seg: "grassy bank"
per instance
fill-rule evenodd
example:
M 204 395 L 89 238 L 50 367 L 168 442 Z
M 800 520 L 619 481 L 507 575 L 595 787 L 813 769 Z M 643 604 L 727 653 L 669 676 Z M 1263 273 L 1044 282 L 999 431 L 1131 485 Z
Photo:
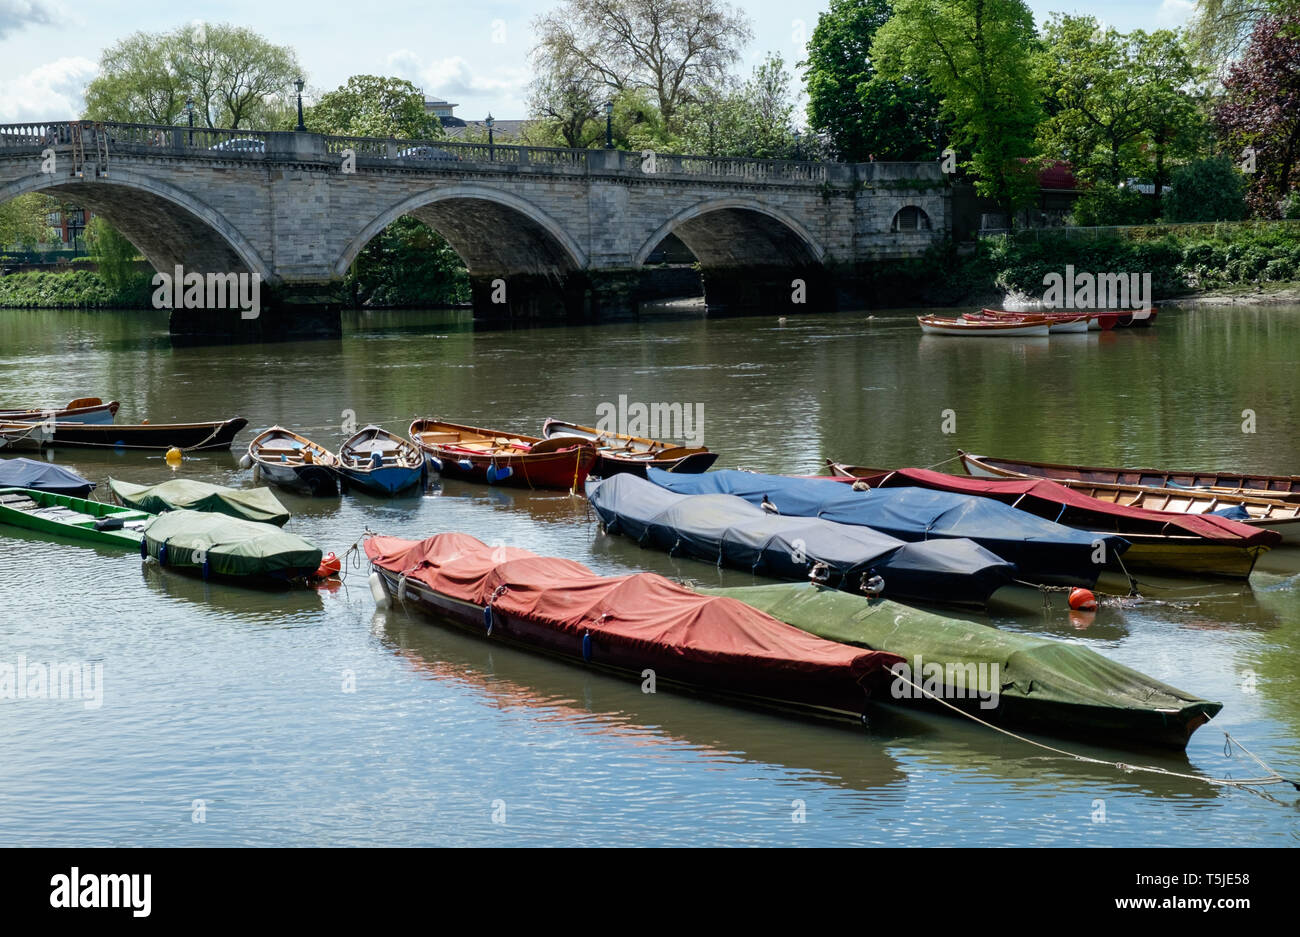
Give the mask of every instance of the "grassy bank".
M 109 286 L 100 274 L 92 270 L 72 269 L 65 272 L 32 272 L 14 273 L 0 277 L 0 307 L 55 308 L 148 308 L 152 291 L 148 276 L 133 278 L 126 286 L 115 289 Z

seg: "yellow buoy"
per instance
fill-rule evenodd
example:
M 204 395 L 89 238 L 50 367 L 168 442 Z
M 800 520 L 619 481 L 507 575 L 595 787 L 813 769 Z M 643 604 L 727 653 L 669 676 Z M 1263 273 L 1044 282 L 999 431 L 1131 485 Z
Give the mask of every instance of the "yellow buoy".
M 183 453 L 178 447 L 170 447 L 165 454 L 165 461 L 170 465 L 174 465 L 180 463 L 183 459 Z

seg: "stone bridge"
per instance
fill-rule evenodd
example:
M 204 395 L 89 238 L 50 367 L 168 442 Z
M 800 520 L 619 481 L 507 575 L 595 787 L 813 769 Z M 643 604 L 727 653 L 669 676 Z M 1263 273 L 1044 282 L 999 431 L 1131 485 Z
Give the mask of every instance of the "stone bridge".
M 263 285 L 263 314 L 251 322 L 228 310 L 173 310 L 173 335 L 252 338 L 337 333 L 341 281 L 361 249 L 390 223 L 409 214 L 435 229 L 457 251 L 470 273 L 476 318 L 491 320 L 577 318 L 589 321 L 634 314 L 639 302 L 664 290 L 647 258 L 671 234 L 694 254 L 710 312 L 793 312 L 863 305 L 864 272 L 874 260 L 918 255 L 950 229 L 949 196 L 937 163 L 839 164 L 330 136 L 306 132 L 267 132 L 109 123 L 61 122 L 0 126 L 0 203 L 27 192 L 43 191 L 102 214 L 127 236 L 158 271 L 259 274 Z

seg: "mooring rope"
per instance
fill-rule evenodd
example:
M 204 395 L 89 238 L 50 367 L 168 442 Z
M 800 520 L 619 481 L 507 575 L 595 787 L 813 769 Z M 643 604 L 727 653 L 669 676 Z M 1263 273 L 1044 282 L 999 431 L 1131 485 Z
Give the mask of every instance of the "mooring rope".
M 1135 765 L 1083 755 L 1038 742 L 986 721 L 932 693 L 902 674 L 894 671 L 894 676 L 923 694 L 959 714 L 1004 735 L 1038 748 L 1079 761 L 1111 767 L 1126 772 L 1145 772 L 1183 779 L 1200 781 L 1209 784 L 1238 787 L 1245 789 L 1257 786 L 1288 783 L 1300 792 L 1300 783 L 1280 775 L 1224 730 L 1226 751 L 1230 745 L 1235 745 L 1248 755 L 1268 773 L 1266 777 L 1241 779 L 1221 778 L 1177 772 L 1154 766 Z

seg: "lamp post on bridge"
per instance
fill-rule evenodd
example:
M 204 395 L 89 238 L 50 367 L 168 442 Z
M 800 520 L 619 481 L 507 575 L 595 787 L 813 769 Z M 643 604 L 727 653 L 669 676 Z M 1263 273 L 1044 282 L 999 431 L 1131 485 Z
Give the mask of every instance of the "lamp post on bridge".
M 485 123 L 488 133 L 489 157 L 490 161 L 494 161 L 494 129 L 495 121 L 490 112 L 485 119 Z
M 604 106 L 606 117 L 606 138 L 605 149 L 613 149 L 612 132 L 612 116 L 614 107 L 611 99 L 606 102 Z
M 185 104 L 185 109 L 188 118 L 189 134 L 189 138 L 188 145 L 193 146 L 194 110 L 194 102 L 192 97 L 187 97 Z
M 800 140 L 801 136 L 800 132 L 797 128 L 793 131 L 794 147 L 794 155 L 795 161 L 799 161 L 801 159 L 800 146 Z
M 302 96 L 302 92 L 304 85 L 304 80 L 299 76 L 294 83 L 297 94 L 297 124 L 296 131 L 306 131 L 303 117 Z

